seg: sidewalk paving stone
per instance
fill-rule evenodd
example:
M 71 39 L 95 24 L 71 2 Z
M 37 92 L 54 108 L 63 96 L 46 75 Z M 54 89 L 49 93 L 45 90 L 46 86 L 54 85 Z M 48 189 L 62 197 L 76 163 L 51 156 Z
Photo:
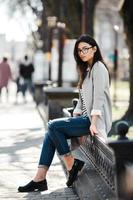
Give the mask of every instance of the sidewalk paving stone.
M 39 193 L 40 192 L 32 193 L 18 193 L 17 190 L 18 186 L 26 183 L 31 180 L 35 173 L 37 168 L 37 165 L 41 148 L 45 131 L 44 124 L 37 111 L 35 103 L 31 101 L 26 104 L 21 104 L 15 105 L 11 102 L 7 103 L 0 103 L 0 152 L 0 199 L 3 200 L 19 200 L 23 199 L 28 200 L 77 200 L 79 199 L 72 189 L 73 188 L 67 188 L 65 184 L 66 180 L 63 170 L 57 155 L 56 155 L 48 173 L 47 180 L 49 189 L 47 191 Z

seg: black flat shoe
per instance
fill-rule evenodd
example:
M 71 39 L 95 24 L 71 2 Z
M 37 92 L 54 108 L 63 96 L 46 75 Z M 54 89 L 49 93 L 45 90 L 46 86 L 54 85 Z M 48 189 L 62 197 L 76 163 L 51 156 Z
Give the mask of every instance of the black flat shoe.
M 83 168 L 84 164 L 84 162 L 80 160 L 76 159 L 75 158 L 74 163 L 71 170 L 70 169 L 69 174 L 68 181 L 66 183 L 67 186 L 70 187 L 76 179 L 79 171 Z
M 33 180 L 26 185 L 25 186 L 21 186 L 18 188 L 18 192 L 29 192 L 40 191 L 44 191 L 48 189 L 47 184 L 46 178 L 45 180 L 38 182 L 34 182 Z

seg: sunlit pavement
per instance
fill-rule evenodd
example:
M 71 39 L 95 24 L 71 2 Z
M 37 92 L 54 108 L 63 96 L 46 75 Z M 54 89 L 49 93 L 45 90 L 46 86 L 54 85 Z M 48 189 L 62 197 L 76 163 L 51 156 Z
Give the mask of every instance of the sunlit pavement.
M 42 200 L 40 199 L 53 200 L 53 199 L 60 200 L 74 200 L 78 199 L 73 192 L 71 188 L 67 188 L 65 184 L 66 180 L 62 167 L 59 160 L 56 155 L 48 174 L 47 178 L 49 190 L 41 193 L 18 193 L 17 190 L 18 186 L 25 184 L 31 180 L 34 175 L 36 171 L 38 161 L 41 147 L 43 139 L 45 132 L 44 124 L 37 111 L 35 103 L 33 101 L 31 96 L 27 93 L 27 103 L 24 103 L 21 93 L 16 104 L 16 101 L 13 86 L 12 84 L 12 89 L 8 100 L 8 102 L 4 93 L 3 94 L 0 105 L 0 199 L 4 200 L 26 199 L 31 200 L 35 199 Z

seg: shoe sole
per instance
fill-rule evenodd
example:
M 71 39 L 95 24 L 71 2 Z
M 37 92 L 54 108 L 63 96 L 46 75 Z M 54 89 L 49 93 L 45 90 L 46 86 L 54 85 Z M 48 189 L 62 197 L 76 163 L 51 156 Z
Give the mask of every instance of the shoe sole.
M 22 193 L 26 192 L 24 193 L 29 192 L 39 192 L 48 190 L 48 187 L 45 186 L 45 187 L 36 188 L 32 190 L 30 189 L 31 190 L 26 189 L 28 190 L 21 190 L 21 189 L 17 191 Z
M 48 190 L 48 187 L 41 187 L 43 188 L 39 188 L 38 191 L 44 191 Z

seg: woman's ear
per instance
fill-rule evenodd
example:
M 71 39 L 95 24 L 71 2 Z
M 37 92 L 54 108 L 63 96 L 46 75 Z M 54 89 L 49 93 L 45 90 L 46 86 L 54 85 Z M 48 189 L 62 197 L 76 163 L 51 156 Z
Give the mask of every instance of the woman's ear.
M 93 48 L 94 52 L 96 52 L 97 51 L 97 47 L 95 45 Z

